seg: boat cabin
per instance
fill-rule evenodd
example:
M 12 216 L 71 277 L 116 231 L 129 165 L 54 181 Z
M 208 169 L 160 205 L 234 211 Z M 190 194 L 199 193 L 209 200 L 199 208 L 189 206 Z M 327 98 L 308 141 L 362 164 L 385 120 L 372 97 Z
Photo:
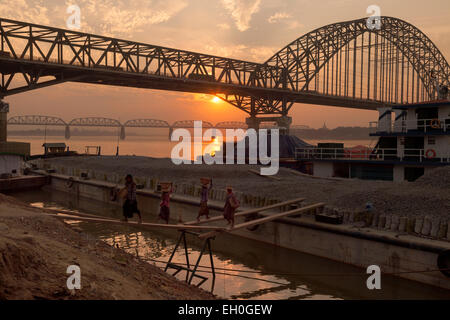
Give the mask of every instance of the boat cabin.
M 450 165 L 450 100 L 439 100 L 424 103 L 397 105 L 393 107 L 379 108 L 379 117 L 378 121 L 370 123 L 370 136 L 379 138 L 377 144 L 373 147 L 346 148 L 342 145 L 320 145 L 316 147 L 296 149 L 296 159 L 301 162 L 301 167 L 309 168 L 309 173 L 321 177 L 335 177 L 398 181 L 414 181 L 423 175 L 426 171 L 437 167 Z

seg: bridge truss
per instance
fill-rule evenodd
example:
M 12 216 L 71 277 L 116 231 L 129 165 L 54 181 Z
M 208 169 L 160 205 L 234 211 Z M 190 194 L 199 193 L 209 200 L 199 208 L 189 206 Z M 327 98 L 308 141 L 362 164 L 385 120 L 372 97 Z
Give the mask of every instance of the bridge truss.
M 65 127 L 65 135 L 66 139 L 70 139 L 71 135 L 70 127 L 106 127 L 119 129 L 118 134 L 123 141 L 126 137 L 125 128 L 165 128 L 169 129 L 169 138 L 174 129 L 180 128 L 187 129 L 193 129 L 195 121 L 193 120 L 185 120 L 177 121 L 170 125 L 167 121 L 155 119 L 137 119 L 129 120 L 122 124 L 119 120 L 101 117 L 95 117 L 77 118 L 67 122 L 60 118 L 56 117 L 41 115 L 23 115 L 9 118 L 7 124 L 15 126 L 58 126 Z M 246 123 L 230 121 L 217 123 L 216 125 L 206 121 L 202 121 L 202 129 L 216 129 L 220 130 L 231 129 L 246 129 L 247 127 Z
M 22 116 L 18 116 L 12 117 L 8 119 L 8 124 L 11 125 L 37 125 L 58 126 L 63 126 L 63 127 L 67 126 L 67 123 L 62 119 L 58 117 L 47 116 L 39 115 L 26 115 Z
M 400 19 L 389 17 L 380 17 L 381 29 L 368 29 L 367 19 L 362 19 L 332 24 L 317 29 L 295 40 L 271 57 L 265 64 L 286 70 L 284 88 L 290 91 L 311 93 L 311 99 L 320 104 L 327 104 L 321 101 L 324 97 L 345 97 L 349 103 L 356 104 L 360 101 L 377 101 L 383 104 L 398 104 L 422 102 L 436 99 L 439 86 L 449 86 L 450 72 L 449 64 L 439 50 L 427 36 L 414 26 Z M 231 96 L 222 95 L 221 98 L 252 115 L 275 113 L 287 115 L 294 102 L 285 96 L 281 99 L 269 99 L 244 95 L 235 95 Z M 345 102 L 342 106 L 348 106 Z
M 174 49 L 32 24 L 0 18 L 0 98 L 10 95 L 69 81 L 86 83 L 214 94 L 253 117 L 271 115 L 286 117 L 295 102 L 365 109 L 373 109 L 379 106 L 406 103 L 422 102 L 436 99 L 439 85 L 449 86 L 450 67 L 444 56 L 428 37 L 417 28 L 402 20 L 390 17 L 380 17 L 381 28 L 375 29 L 367 27 L 367 18 L 327 25 L 306 34 L 289 44 L 264 63 L 257 63 Z

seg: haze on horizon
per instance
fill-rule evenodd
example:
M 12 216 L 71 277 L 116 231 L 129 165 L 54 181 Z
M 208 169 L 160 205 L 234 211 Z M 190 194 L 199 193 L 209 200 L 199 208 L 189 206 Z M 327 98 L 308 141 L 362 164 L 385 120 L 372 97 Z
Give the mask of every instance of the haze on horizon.
M 66 12 L 68 6 L 75 4 L 81 8 L 81 31 L 170 47 L 263 63 L 284 46 L 311 30 L 331 23 L 367 17 L 366 8 L 374 4 L 380 6 L 382 15 L 397 17 L 413 24 L 426 34 L 449 60 L 450 53 L 450 1 L 446 0 L 401 0 L 397 1 L 377 0 L 328 0 L 320 1 L 292 0 L 79 0 L 68 1 L 54 0 L 0 0 L 0 17 L 57 27 L 66 28 L 66 21 L 69 16 Z M 215 123 L 221 121 L 245 121 L 245 113 L 224 102 L 213 101 L 213 97 L 207 95 L 151 90 L 69 83 L 11 96 L 4 99 L 11 104 L 10 116 L 29 114 L 53 115 L 66 119 L 91 116 L 109 117 L 123 121 L 133 118 L 154 118 L 173 122 L 177 120 L 199 119 Z M 321 127 L 325 121 L 328 127 L 347 126 L 367 126 L 369 121 L 377 120 L 377 112 L 323 106 L 296 104 L 290 113 L 294 124 L 304 124 L 313 127 Z

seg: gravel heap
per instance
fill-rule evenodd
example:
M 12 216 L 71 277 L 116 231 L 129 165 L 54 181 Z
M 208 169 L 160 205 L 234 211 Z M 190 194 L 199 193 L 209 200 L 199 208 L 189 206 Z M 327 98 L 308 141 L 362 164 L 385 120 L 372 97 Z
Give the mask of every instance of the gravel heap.
M 436 169 L 417 181 L 412 183 L 408 182 L 398 183 L 383 181 L 371 181 L 352 179 L 337 180 L 297 175 L 291 169 L 281 168 L 276 176 L 279 180 L 259 176 L 249 171 L 249 169 L 259 170 L 259 166 L 241 165 L 174 165 L 170 159 L 159 159 L 143 157 L 82 157 L 64 158 L 48 160 L 52 166 L 60 166 L 78 168 L 118 174 L 123 176 L 128 173 L 138 177 L 156 178 L 177 183 L 190 183 L 199 184 L 200 177 L 213 177 L 214 188 L 224 188 L 228 185 L 232 185 L 236 191 L 256 196 L 260 196 L 283 200 L 299 197 L 303 197 L 307 199 L 306 203 L 324 202 L 330 207 L 343 210 L 358 211 L 364 210 L 367 202 L 371 202 L 376 213 L 409 216 L 428 216 L 450 219 L 450 168 Z
M 441 167 L 443 168 L 438 168 L 428 172 L 423 176 L 416 181 L 417 184 L 426 187 L 432 186 L 433 187 L 446 189 L 450 194 L 450 167 Z

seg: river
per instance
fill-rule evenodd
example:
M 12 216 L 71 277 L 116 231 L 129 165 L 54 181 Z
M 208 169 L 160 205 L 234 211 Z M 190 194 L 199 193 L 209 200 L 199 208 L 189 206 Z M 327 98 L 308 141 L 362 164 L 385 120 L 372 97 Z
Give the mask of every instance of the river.
M 217 274 L 213 292 L 220 297 L 231 299 L 396 299 L 448 299 L 449 295 L 447 291 L 418 283 L 386 275 L 382 275 L 382 290 L 368 290 L 366 284 L 367 276 L 365 270 L 341 263 L 231 235 L 223 234 L 212 241 L 213 259 Z M 163 267 L 169 258 L 178 238 L 177 232 L 161 230 L 143 231 L 128 226 L 70 221 L 84 231 L 84 235 L 93 241 L 100 240 L 123 249 L 132 254 L 159 267 Z M 38 207 L 75 210 L 115 218 L 121 218 L 121 207 L 89 199 L 78 198 L 72 194 L 51 190 L 43 189 L 12 194 L 17 198 Z M 192 237 L 188 237 L 188 253 L 191 263 L 195 262 L 201 249 L 202 243 Z M 202 266 L 200 274 L 209 278 L 201 287 L 209 291 L 212 285 L 210 269 Z M 196 207 L 172 202 L 173 212 L 196 211 Z M 159 201 L 154 199 L 152 216 L 144 216 L 144 221 L 154 221 Z M 181 263 L 185 262 L 184 251 L 181 247 L 174 257 L 174 261 Z M 209 266 L 209 259 L 206 255 L 199 265 Z M 176 276 L 184 281 L 186 273 L 182 272 Z M 221 213 L 212 211 L 213 216 Z M 194 279 L 194 283 L 198 283 L 199 279 Z
M 31 155 L 43 154 L 43 143 L 48 142 L 48 143 L 63 142 L 73 151 L 76 151 L 81 154 L 85 153 L 86 146 L 101 146 L 101 151 L 102 155 L 115 155 L 118 146 L 120 155 L 131 155 L 164 158 L 170 157 L 172 149 L 176 144 L 176 142 L 171 142 L 168 137 L 168 132 L 167 135 L 141 136 L 129 136 L 124 140 L 120 140 L 113 136 L 75 136 L 67 140 L 63 137 L 59 136 L 46 137 L 32 136 L 25 137 L 23 136 L 9 136 L 8 141 L 27 142 L 31 144 Z M 369 139 L 363 140 L 339 140 L 335 139 L 329 140 L 323 140 L 316 139 L 312 140 L 304 140 L 307 142 L 314 145 L 320 142 L 329 142 L 344 143 L 346 147 L 352 147 L 357 145 L 374 146 L 374 140 Z M 207 143 L 202 146 L 205 147 Z

